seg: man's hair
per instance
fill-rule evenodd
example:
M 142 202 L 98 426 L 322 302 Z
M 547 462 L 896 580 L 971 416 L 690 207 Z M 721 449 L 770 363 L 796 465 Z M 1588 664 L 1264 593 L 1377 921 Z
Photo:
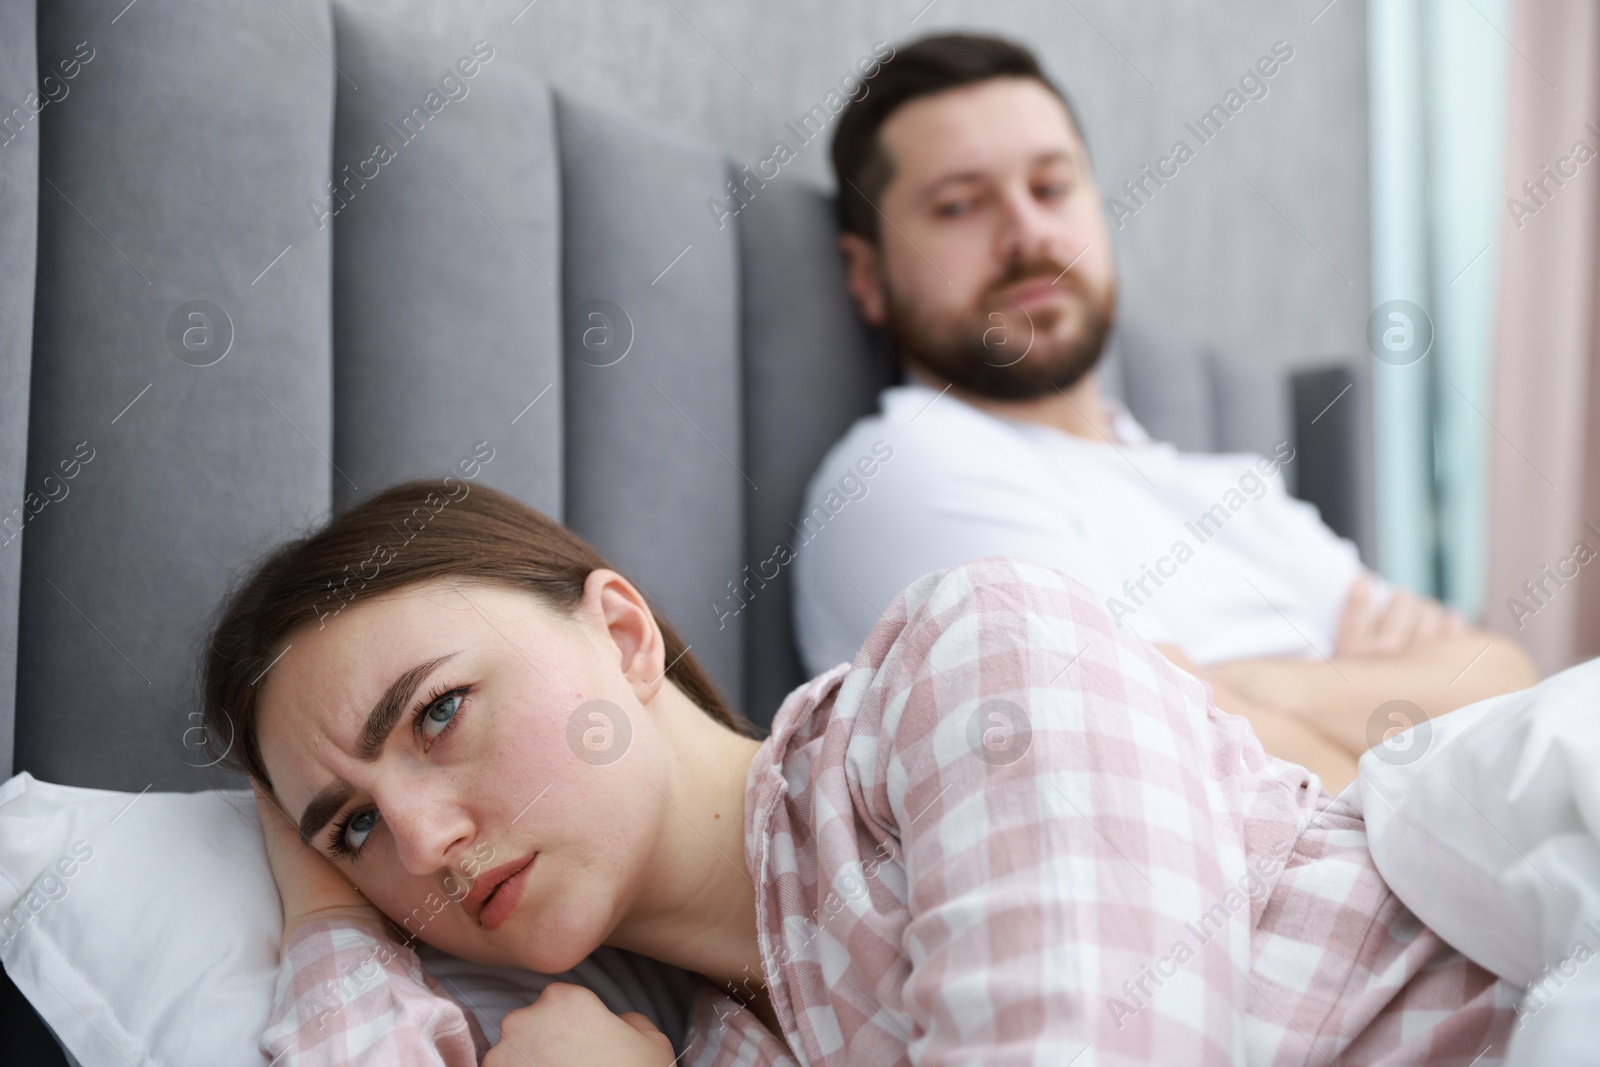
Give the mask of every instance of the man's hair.
M 830 150 L 838 188 L 837 206 L 840 229 L 877 241 L 879 229 L 876 203 L 893 176 L 893 165 L 879 139 L 880 129 L 897 108 L 914 99 L 998 77 L 1026 77 L 1036 79 L 1061 100 L 1082 143 L 1089 150 L 1081 125 L 1069 99 L 1044 73 L 1034 55 L 1025 47 L 999 37 L 965 34 L 947 34 L 923 38 L 895 52 L 872 79 L 872 91 L 852 101 L 840 117 Z

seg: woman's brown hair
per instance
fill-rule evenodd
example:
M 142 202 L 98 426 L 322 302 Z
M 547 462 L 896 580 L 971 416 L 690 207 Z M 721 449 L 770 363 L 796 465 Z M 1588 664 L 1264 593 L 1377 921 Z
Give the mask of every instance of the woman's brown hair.
M 215 613 L 204 654 L 202 689 L 205 742 L 219 761 L 271 789 L 255 733 L 260 680 L 284 650 L 288 635 L 310 622 L 324 623 L 355 598 L 376 596 L 415 583 L 446 577 L 485 580 L 531 591 L 551 607 L 571 611 L 579 604 L 588 574 L 609 565 L 591 546 L 565 527 L 504 493 L 451 476 L 438 480 L 414 480 L 383 491 L 334 518 L 313 533 L 276 546 L 227 594 Z M 760 737 L 759 727 L 728 707 L 709 678 L 664 618 L 653 613 L 664 640 L 667 679 L 716 721 L 744 736 Z

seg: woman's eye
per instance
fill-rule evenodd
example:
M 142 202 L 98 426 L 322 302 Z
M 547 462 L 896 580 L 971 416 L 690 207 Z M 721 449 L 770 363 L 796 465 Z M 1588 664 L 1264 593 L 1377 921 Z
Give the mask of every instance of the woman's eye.
M 1068 188 L 1065 183 L 1053 183 L 1041 187 L 1038 195 L 1045 199 L 1059 199 L 1067 194 Z
M 358 813 L 351 818 L 346 825 L 344 836 L 346 847 L 353 851 L 359 851 L 364 844 L 367 836 L 377 823 L 377 811 L 369 809 Z
M 436 703 L 425 713 L 423 721 L 423 736 L 430 741 L 437 738 L 454 717 L 459 707 L 461 700 L 461 694 L 452 694 Z M 429 726 L 439 727 L 437 732 L 429 733 Z
M 940 205 L 936 210 L 937 214 L 945 218 L 957 217 L 968 212 L 973 202 L 969 200 L 963 200 Z

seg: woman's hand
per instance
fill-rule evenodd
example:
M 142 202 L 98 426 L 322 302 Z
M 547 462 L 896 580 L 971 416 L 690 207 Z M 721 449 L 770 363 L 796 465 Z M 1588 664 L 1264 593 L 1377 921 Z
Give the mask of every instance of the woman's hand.
M 255 786 L 256 802 L 270 866 L 283 904 L 284 925 L 280 948 L 287 945 L 291 935 L 300 924 L 316 919 L 342 918 L 364 923 L 391 940 L 396 940 L 384 915 L 325 857 L 301 842 L 298 830 L 274 799 Z
M 501 1022 L 500 1040 L 489 1050 L 480 1067 L 522 1067 L 531 1062 L 543 1067 L 587 1067 L 599 1063 L 612 1067 L 670 1067 L 677 1057 L 669 1039 L 638 1011 L 615 1016 L 590 989 L 569 983 L 551 982 L 530 1006 L 507 1013 Z

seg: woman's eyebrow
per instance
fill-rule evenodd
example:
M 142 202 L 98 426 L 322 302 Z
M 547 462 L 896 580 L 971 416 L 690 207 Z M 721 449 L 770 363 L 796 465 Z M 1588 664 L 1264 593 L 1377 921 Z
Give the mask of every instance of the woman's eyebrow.
M 369 763 L 377 761 L 387 739 L 422 680 L 460 651 L 452 652 L 418 664 L 397 677 L 384 692 L 371 711 L 360 733 L 355 754 L 359 760 Z M 313 796 L 299 822 L 299 832 L 304 843 L 311 847 L 313 836 L 328 824 L 354 793 L 353 787 L 339 778 Z

